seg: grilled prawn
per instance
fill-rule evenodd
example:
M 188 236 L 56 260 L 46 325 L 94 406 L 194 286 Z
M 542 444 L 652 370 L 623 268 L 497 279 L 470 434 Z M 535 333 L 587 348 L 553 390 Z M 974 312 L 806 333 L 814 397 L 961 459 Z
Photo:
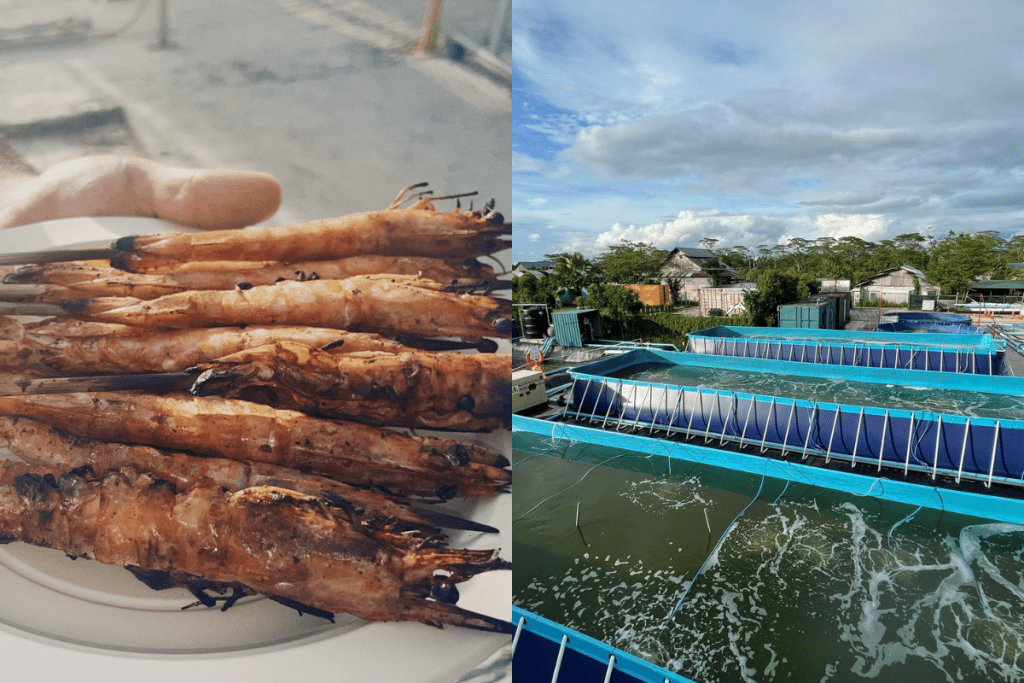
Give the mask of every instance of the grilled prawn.
M 284 280 L 335 280 L 362 275 L 391 274 L 420 277 L 442 283 L 492 281 L 497 278 L 493 269 L 474 259 L 465 260 L 456 265 L 449 265 L 445 260 L 422 257 L 388 256 L 370 255 L 329 261 L 312 261 L 285 265 L 274 262 L 204 262 L 184 264 L 173 272 L 163 274 L 124 272 L 125 264 L 120 269 L 73 262 L 26 266 L 4 278 L 0 291 L 5 300 L 13 300 L 56 303 L 74 299 L 101 296 L 120 296 L 148 300 L 171 294 L 192 290 L 229 290 L 237 287 L 266 286 Z
M 343 508 L 354 522 L 372 526 L 389 525 L 397 520 L 403 527 L 427 529 L 437 527 L 494 532 L 493 528 L 443 513 L 428 507 L 415 507 L 399 502 L 374 490 L 348 485 L 333 479 L 267 463 L 238 461 L 214 457 L 203 457 L 145 446 L 72 437 L 61 429 L 31 418 L 0 416 L 0 444 L 26 463 L 67 471 L 87 467 L 100 474 L 129 466 L 169 482 L 181 490 L 209 481 L 232 492 L 257 486 L 274 486 L 321 498 L 328 504 Z
M 238 584 L 259 593 L 333 613 L 341 612 L 376 621 L 417 621 L 437 626 L 448 624 L 498 632 L 511 632 L 511 624 L 457 607 L 456 584 L 483 572 L 512 569 L 495 551 L 446 549 L 438 539 L 411 539 L 393 535 L 370 535 L 316 498 L 265 485 L 231 493 L 218 486 L 198 486 L 180 491 L 172 484 L 127 468 L 91 481 L 80 473 L 55 473 L 50 470 L 36 471 L 19 463 L 9 463 L 0 469 L 0 543 L 19 541 L 62 550 L 69 555 L 150 571 L 178 572 L 226 584 Z
M 388 209 L 308 222 L 290 226 L 207 231 L 191 233 L 160 233 L 122 238 L 115 243 L 115 248 L 122 250 L 131 261 L 133 270 L 144 269 L 146 256 L 183 262 L 200 261 L 276 261 L 284 263 L 331 259 L 365 254 L 421 256 L 462 259 L 494 253 L 511 246 L 511 242 L 500 237 L 511 234 L 511 227 L 489 201 L 482 212 L 473 210 L 444 212 L 435 210 L 434 202 L 441 198 L 420 198 L 407 209 L 400 206 L 417 199 L 408 192 L 417 186 L 411 186 L 402 190 Z M 111 264 L 117 267 L 117 258 Z
M 285 281 L 273 285 L 231 290 L 192 291 L 169 295 L 150 301 L 113 297 L 69 301 L 61 305 L 68 314 L 83 319 L 132 325 L 176 328 L 248 325 L 304 325 L 385 334 L 422 334 L 428 329 L 431 336 L 478 340 L 488 337 L 509 337 L 513 329 L 508 304 L 491 297 L 450 293 L 443 285 L 419 278 L 403 276 L 359 276 L 343 280 Z
M 197 396 L 218 395 L 241 398 L 323 417 L 338 417 L 377 424 L 471 431 L 490 430 L 503 426 L 510 429 L 511 411 L 511 357 L 503 354 L 415 353 L 390 354 L 386 353 L 352 354 L 337 356 L 301 343 L 278 341 L 201 364 L 195 369 L 201 373 L 189 391 Z
M 121 441 L 236 460 L 277 464 L 359 485 L 381 486 L 403 495 L 443 498 L 487 496 L 507 490 L 512 481 L 506 457 L 484 448 L 455 440 L 429 437 L 416 437 L 355 422 L 317 419 L 296 411 L 280 410 L 245 401 L 210 397 L 93 392 L 27 396 L 0 396 L 0 415 L 24 415 L 54 425 L 78 437 L 104 441 Z
M 51 319 L 27 324 L 0 315 L 0 368 L 44 367 L 63 375 L 177 372 L 201 363 L 280 340 L 298 342 L 327 350 L 330 354 L 365 352 L 399 353 L 413 351 L 410 347 L 378 335 L 304 326 L 258 326 L 181 329 L 175 330 L 142 328 L 117 324 Z

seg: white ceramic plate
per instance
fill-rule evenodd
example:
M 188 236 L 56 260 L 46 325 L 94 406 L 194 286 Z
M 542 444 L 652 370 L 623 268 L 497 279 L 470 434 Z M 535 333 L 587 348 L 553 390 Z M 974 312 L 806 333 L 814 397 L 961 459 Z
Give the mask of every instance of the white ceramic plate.
M 451 683 L 508 643 L 510 637 L 451 627 L 438 629 L 413 623 L 370 623 L 345 615 L 337 615 L 335 624 L 296 612 L 264 598 L 247 598 L 227 611 L 202 608 L 180 609 L 195 600 L 184 590 L 152 592 L 123 569 L 85 560 L 71 561 L 61 552 L 15 543 L 0 547 L 0 653 L 4 662 L 4 678 L 41 682 L 136 680 L 152 683 L 210 680 L 247 682 L 320 680 L 354 682 Z M 154 218 L 68 218 L 0 231 L 0 254 L 112 240 L 127 235 L 184 228 Z M 500 529 L 500 535 L 460 532 L 451 534 L 452 547 L 502 548 L 502 557 L 511 561 L 511 495 L 481 501 L 451 501 L 446 509 Z M 461 585 L 459 606 L 506 620 L 511 618 L 511 571 L 489 572 Z M 500 431 L 492 434 L 465 434 L 458 437 L 505 452 L 510 451 L 510 433 Z

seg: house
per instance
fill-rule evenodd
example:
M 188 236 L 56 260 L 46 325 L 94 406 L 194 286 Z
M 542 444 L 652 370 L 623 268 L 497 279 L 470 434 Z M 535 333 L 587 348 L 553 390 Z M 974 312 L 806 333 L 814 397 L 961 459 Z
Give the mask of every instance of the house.
M 891 268 L 852 286 L 853 304 L 857 305 L 863 301 L 882 302 L 892 304 L 904 304 L 909 303 L 909 295 L 913 293 L 919 293 L 926 296 L 938 296 L 941 288 L 937 285 L 928 281 L 924 273 L 918 269 L 905 265 L 895 268 Z
M 708 262 L 717 257 L 711 250 L 700 248 L 683 248 L 677 247 L 671 251 L 664 261 L 660 271 L 661 277 L 665 279 L 676 278 L 680 279 L 682 284 L 680 293 L 683 298 L 692 301 L 699 301 L 699 290 L 714 286 L 713 282 L 704 269 Z M 724 273 L 730 280 L 738 275 L 730 266 L 724 266 Z
M 556 262 L 548 260 L 543 261 L 521 262 L 516 264 L 512 271 L 512 277 L 518 277 L 526 273 L 530 273 L 538 278 L 554 270 Z

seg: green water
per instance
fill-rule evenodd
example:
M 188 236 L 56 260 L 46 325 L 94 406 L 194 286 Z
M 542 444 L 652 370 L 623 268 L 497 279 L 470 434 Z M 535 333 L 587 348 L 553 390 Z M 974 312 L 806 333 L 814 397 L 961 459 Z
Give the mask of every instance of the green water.
M 841 371 L 837 369 L 836 377 L 824 378 L 776 373 L 765 373 L 694 366 L 656 364 L 628 368 L 611 376 L 645 382 L 718 389 L 725 391 L 883 408 L 927 411 L 948 414 L 1016 420 L 1024 419 L 1024 397 L 1011 395 L 958 389 L 943 389 L 875 383 L 843 379 Z
M 905 683 L 940 681 L 1024 681 L 1024 526 L 997 524 L 858 496 L 835 493 L 802 484 L 733 473 L 675 461 L 670 475 L 668 459 L 514 432 L 513 542 L 515 546 L 514 599 L 516 604 L 703 683 L 746 681 L 873 681 Z M 691 587 L 691 581 L 724 535 L 724 540 Z M 671 621 L 667 618 L 685 593 L 685 597 Z

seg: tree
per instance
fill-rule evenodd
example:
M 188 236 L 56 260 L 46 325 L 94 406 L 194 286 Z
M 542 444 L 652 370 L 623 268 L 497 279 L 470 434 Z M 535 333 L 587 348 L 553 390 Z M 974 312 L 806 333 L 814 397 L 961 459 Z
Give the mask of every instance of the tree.
M 1003 262 L 998 253 L 1005 243 L 996 234 L 983 232 L 974 234 L 962 233 L 956 234 L 951 231 L 947 237 L 937 242 L 932 248 L 926 272 L 929 279 L 942 287 L 943 293 L 966 293 L 978 276 L 993 271 Z
M 730 282 L 731 278 L 724 263 L 716 256 L 709 259 L 702 265 L 701 271 L 705 276 L 709 278 L 712 287 L 719 287 Z
M 1024 262 L 1024 235 L 1015 235 L 1006 242 L 1006 250 L 1010 258 L 1010 262 Z
M 923 271 L 927 266 L 929 258 L 929 238 L 918 233 L 908 233 L 899 235 L 893 240 L 901 260 L 900 265 L 910 265 Z
M 513 278 L 513 303 L 526 304 L 546 304 L 551 308 L 555 308 L 558 286 L 549 275 L 545 274 L 539 278 L 528 272 L 520 276 Z
M 644 309 L 637 292 L 625 286 L 617 285 L 594 284 L 588 288 L 587 295 L 578 302 L 582 307 L 598 309 L 601 316 L 603 325 L 608 326 L 604 331 L 609 338 L 627 339 L 632 337 L 638 328 L 638 317 Z
M 660 280 L 660 271 L 669 253 L 668 251 L 658 249 L 649 244 L 627 242 L 620 244 L 614 245 L 594 260 L 608 282 L 614 282 L 624 284 L 637 284 L 650 279 Z
M 778 270 L 765 270 L 757 277 L 757 291 L 747 291 L 744 295 L 744 302 L 751 320 L 751 324 L 757 326 L 775 326 L 778 321 L 778 306 L 799 301 L 799 282 L 798 278 Z
M 721 261 L 738 272 L 744 273 L 754 268 L 754 254 L 753 250 L 745 246 L 733 246 L 718 252 L 718 256 Z
M 555 262 L 555 267 L 552 275 L 556 283 L 567 290 L 571 299 L 580 295 L 585 287 L 596 279 L 596 267 L 579 252 L 544 255 Z
M 682 297 L 682 279 L 678 277 L 670 277 L 665 280 L 669 288 L 673 304 L 680 304 Z

